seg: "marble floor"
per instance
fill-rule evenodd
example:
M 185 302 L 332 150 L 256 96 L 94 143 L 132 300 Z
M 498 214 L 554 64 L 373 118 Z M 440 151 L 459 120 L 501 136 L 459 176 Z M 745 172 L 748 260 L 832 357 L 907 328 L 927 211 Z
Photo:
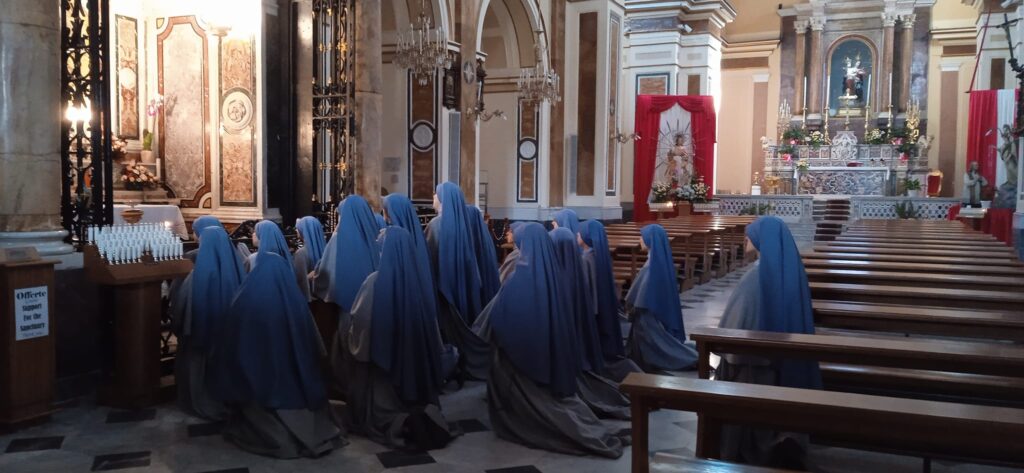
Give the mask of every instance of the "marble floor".
M 64 408 L 49 423 L 0 436 L 0 473 L 113 471 L 137 472 L 301 472 L 328 471 L 352 473 L 375 472 L 467 472 L 482 473 L 629 472 L 630 450 L 617 460 L 563 455 L 525 447 L 499 439 L 490 431 L 483 383 L 468 383 L 464 388 L 441 397 L 446 418 L 466 432 L 444 449 L 413 454 L 391 450 L 352 434 L 348 445 L 320 459 L 276 460 L 249 454 L 231 445 L 219 435 L 220 426 L 189 417 L 171 403 L 140 411 L 120 411 L 98 406 L 86 399 Z M 813 471 L 835 473 L 858 472 L 920 472 L 921 459 L 832 448 L 813 447 L 810 461 Z M 697 422 L 694 414 L 664 410 L 651 413 L 651 455 L 660 459 L 672 456 L 693 457 Z M 730 294 L 744 270 L 683 293 L 684 319 L 688 327 L 716 325 Z M 937 462 L 932 465 L 935 472 L 1007 472 L 1013 470 Z

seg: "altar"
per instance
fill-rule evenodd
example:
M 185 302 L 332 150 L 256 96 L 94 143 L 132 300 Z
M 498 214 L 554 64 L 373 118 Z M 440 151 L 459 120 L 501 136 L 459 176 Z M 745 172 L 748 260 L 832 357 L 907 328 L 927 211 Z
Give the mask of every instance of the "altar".
M 760 183 L 764 194 L 871 196 L 898 196 L 907 193 L 907 182 L 916 182 L 920 187 L 919 191 L 910 190 L 914 194 L 927 195 L 927 176 L 929 172 L 927 158 L 920 144 L 915 155 L 901 151 L 899 146 L 890 144 L 860 144 L 851 131 L 840 131 L 824 145 L 777 145 L 765 141 L 763 147 L 765 154 L 765 168 Z

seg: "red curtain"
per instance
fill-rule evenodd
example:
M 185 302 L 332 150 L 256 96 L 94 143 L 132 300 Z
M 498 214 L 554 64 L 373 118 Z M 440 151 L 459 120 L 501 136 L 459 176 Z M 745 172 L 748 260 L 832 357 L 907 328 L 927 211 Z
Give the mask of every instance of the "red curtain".
M 969 100 L 967 157 L 968 167 L 972 162 L 979 161 L 979 169 L 981 174 L 990 184 L 994 184 L 996 179 L 996 147 L 999 130 L 996 129 L 998 117 L 997 106 L 998 90 L 977 90 L 970 93 Z
M 690 96 L 638 95 L 636 105 L 635 130 L 642 138 L 634 142 L 634 221 L 652 220 L 654 215 L 649 211 L 648 198 L 653 182 L 653 174 L 657 159 L 656 155 L 659 135 L 660 115 L 677 104 L 687 111 L 691 113 L 691 125 L 695 156 L 694 163 L 695 172 L 703 176 L 710 189 L 714 178 L 714 148 L 716 141 L 716 116 L 712 96 Z

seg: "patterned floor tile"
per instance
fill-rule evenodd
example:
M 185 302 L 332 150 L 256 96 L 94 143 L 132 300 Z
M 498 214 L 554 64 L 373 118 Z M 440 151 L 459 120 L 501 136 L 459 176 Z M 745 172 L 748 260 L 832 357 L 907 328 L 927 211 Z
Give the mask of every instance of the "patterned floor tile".
M 10 442 L 6 448 L 5 453 L 12 453 L 61 449 L 64 440 L 64 436 L 56 436 L 52 437 L 40 437 L 15 439 Z
M 394 450 L 376 454 L 378 459 L 386 469 L 417 465 L 436 463 L 435 459 L 430 454 L 423 452 L 407 452 Z
M 95 456 L 91 471 L 107 471 L 131 468 L 146 467 L 150 465 L 150 457 L 151 453 L 147 451 L 133 452 L 103 455 Z

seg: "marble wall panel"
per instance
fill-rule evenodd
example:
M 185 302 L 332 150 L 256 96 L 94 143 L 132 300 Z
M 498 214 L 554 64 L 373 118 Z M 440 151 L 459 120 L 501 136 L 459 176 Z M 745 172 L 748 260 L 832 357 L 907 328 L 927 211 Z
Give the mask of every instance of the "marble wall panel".
M 535 102 L 519 101 L 519 108 L 517 130 L 517 158 L 518 162 L 517 197 L 517 202 L 537 202 L 537 178 L 536 173 L 539 154 L 539 105 Z
M 409 194 L 412 201 L 424 203 L 432 202 L 434 190 L 438 182 L 437 176 L 438 128 L 438 106 L 436 80 L 432 76 L 426 85 L 420 85 L 418 81 L 410 75 L 408 80 L 409 88 L 409 126 L 407 135 L 409 155 Z M 387 136 L 383 139 L 395 139 L 400 137 Z
M 609 136 L 618 132 L 618 114 L 619 80 L 621 73 L 620 66 L 622 33 L 621 28 L 621 20 L 619 16 L 612 14 L 609 19 L 609 50 L 608 54 L 609 80 L 608 92 L 609 96 L 609 109 L 607 131 Z M 607 144 L 605 196 L 614 196 L 616 192 L 616 172 L 618 164 L 619 143 L 615 140 L 608 139 Z
M 220 86 L 221 90 L 220 119 L 221 125 L 220 156 L 221 204 L 231 206 L 255 206 L 255 168 L 256 152 L 255 129 L 257 113 L 255 107 L 254 43 L 251 37 L 246 39 L 225 39 L 221 42 L 220 53 Z
M 158 88 L 165 101 L 164 112 L 161 116 L 160 154 L 163 158 L 165 182 L 177 198 L 182 199 L 182 206 L 196 208 L 204 195 L 210 191 L 210 154 L 208 100 L 209 95 L 208 72 L 207 35 L 198 25 L 194 16 L 183 16 L 167 18 L 165 30 L 157 36 Z
M 136 19 L 127 16 L 117 15 L 115 27 L 116 55 L 115 82 L 117 86 L 117 115 L 118 135 L 123 138 L 132 139 L 141 139 L 139 108 L 139 73 L 138 24 Z
M 578 144 L 576 160 L 576 194 L 580 196 L 591 196 L 595 194 L 595 175 L 597 136 L 596 137 L 598 62 L 598 12 L 586 12 L 579 15 L 579 41 L 578 64 L 579 78 L 578 82 L 577 125 Z
M 658 74 L 642 74 L 637 76 L 636 81 L 636 95 L 664 95 L 668 94 L 670 87 L 670 79 L 668 73 L 660 73 Z

